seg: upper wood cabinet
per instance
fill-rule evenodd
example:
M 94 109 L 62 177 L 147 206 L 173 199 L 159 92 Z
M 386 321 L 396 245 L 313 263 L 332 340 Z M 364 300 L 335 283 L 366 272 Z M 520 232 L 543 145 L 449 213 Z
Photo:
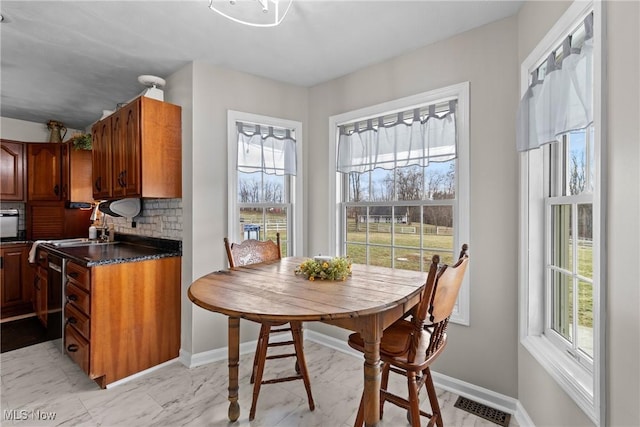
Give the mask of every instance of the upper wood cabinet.
M 95 199 L 118 199 L 128 197 L 168 198 L 181 198 L 181 107 L 146 97 L 139 97 L 110 116 L 96 123 L 92 128 L 93 140 L 93 195 Z
M 25 154 L 25 145 L 20 142 L 2 140 L 0 143 L 0 199 L 4 201 L 25 201 L 25 181 L 24 176 Z
M 111 128 L 111 118 L 107 118 L 95 124 L 92 128 L 92 169 L 93 197 L 97 200 L 106 199 L 112 196 L 112 184 L 111 177 L 112 161 Z
M 28 200 L 33 201 L 57 201 L 64 200 L 62 177 L 62 158 L 63 154 L 62 150 L 63 144 L 47 143 L 30 143 L 28 146 L 28 156 L 27 165 L 28 175 Z

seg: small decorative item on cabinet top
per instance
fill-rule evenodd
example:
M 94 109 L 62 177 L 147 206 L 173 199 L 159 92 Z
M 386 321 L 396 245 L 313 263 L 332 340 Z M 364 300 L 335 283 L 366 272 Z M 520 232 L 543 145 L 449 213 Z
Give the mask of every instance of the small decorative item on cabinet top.
M 49 120 L 47 123 L 47 127 L 50 131 L 50 135 L 49 142 L 52 143 L 61 143 L 65 136 L 67 132 L 67 128 L 61 122 L 53 120 Z
M 92 150 L 92 139 L 91 134 L 79 134 L 74 136 L 71 140 L 74 149 L 79 150 Z
M 302 275 L 310 281 L 321 280 L 334 280 L 345 281 L 347 277 L 351 275 L 352 265 L 352 260 L 348 257 L 338 257 L 319 256 L 306 260 L 296 268 L 295 273 L 296 274 Z

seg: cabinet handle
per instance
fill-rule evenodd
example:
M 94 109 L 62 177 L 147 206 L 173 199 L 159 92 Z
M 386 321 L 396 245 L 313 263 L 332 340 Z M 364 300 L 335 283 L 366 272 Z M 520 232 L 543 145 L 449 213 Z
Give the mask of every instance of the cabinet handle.
M 78 273 L 76 272 L 69 272 L 68 275 L 69 277 L 74 279 L 78 278 Z
M 75 317 L 71 317 L 69 318 L 68 318 L 67 322 L 71 324 L 77 324 L 77 319 Z
M 123 175 L 124 177 L 124 171 L 121 171 L 118 175 L 118 183 L 120 187 L 124 187 L 126 186 L 124 182 Z
M 127 170 L 124 170 L 122 173 L 122 187 L 126 187 L 127 185 Z
M 73 301 L 74 302 L 78 300 L 78 299 L 77 295 L 73 294 L 71 294 L 67 296 L 67 298 L 69 301 Z
M 101 190 L 101 181 L 102 177 L 101 176 L 97 178 L 94 184 L 96 188 L 96 189 L 99 193 Z
M 70 352 L 77 352 L 79 350 L 79 346 L 76 344 L 71 344 L 67 346 L 67 350 Z
M 60 191 L 59 185 L 56 184 L 54 187 L 54 193 L 57 197 L 59 195 Z
M 3 266 L 4 257 L 0 257 L 0 269 L 1 269 L 5 268 Z

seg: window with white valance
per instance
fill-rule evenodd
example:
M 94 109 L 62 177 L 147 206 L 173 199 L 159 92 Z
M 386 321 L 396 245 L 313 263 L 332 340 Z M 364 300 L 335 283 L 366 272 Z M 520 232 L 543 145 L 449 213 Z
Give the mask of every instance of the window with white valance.
M 344 173 L 355 172 L 359 173 L 368 172 L 378 168 L 389 170 L 400 167 L 415 166 L 427 167 L 430 161 L 445 162 L 455 158 L 457 141 L 455 109 L 457 101 L 453 100 L 440 105 L 433 104 L 425 108 L 420 108 L 399 112 L 390 116 L 382 116 L 340 126 L 339 133 L 337 164 L 337 171 Z
M 603 10 L 606 2 L 575 1 L 566 11 L 521 64 L 521 100 L 517 117 L 517 148 L 520 152 L 520 248 L 519 253 L 520 343 L 597 426 L 606 424 L 606 381 L 605 377 L 606 331 L 606 274 L 606 255 L 603 244 L 606 240 L 606 170 L 604 133 L 603 74 L 602 49 L 604 45 Z
M 227 120 L 228 150 L 228 236 L 231 241 L 237 242 L 248 239 L 274 240 L 279 232 L 283 256 L 298 255 L 304 246 L 302 198 L 304 172 L 302 163 L 296 160 L 302 158 L 303 136 L 302 122 L 244 112 L 229 110 Z
M 237 170 L 244 173 L 263 172 L 269 175 L 296 175 L 296 140 L 292 137 L 291 130 L 256 124 L 248 124 L 241 122 L 236 122 L 238 142 Z
M 564 39 L 561 47 L 550 53 L 544 63 L 532 72 L 530 86 L 520 101 L 517 117 L 517 151 L 524 151 L 539 147 L 545 144 L 557 141 L 563 136 L 573 131 L 585 129 L 593 123 L 593 14 L 589 14 L 578 29 Z
M 349 256 L 356 263 L 426 272 L 434 253 L 439 254 L 443 263 L 454 263 L 460 246 L 469 241 L 469 88 L 468 81 L 359 109 L 330 117 L 329 126 L 335 142 L 329 146 L 330 166 L 328 187 L 333 204 L 329 206 L 330 251 L 338 255 Z M 469 283 L 464 281 L 452 318 L 455 323 L 469 325 Z

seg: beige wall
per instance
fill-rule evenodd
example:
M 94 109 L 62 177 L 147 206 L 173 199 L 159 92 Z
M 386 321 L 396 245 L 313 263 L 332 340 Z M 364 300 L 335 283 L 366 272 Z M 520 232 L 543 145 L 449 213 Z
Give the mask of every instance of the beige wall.
M 608 271 L 604 285 L 607 289 L 606 316 L 606 359 L 605 380 L 607 391 L 606 405 L 608 414 L 602 425 L 617 426 L 640 426 L 640 340 L 639 256 L 640 230 L 638 226 L 640 193 L 638 194 L 640 154 L 639 146 L 640 88 L 638 84 L 640 53 L 638 25 L 640 18 L 639 2 L 611 1 L 605 3 L 606 29 L 607 40 L 604 49 L 608 59 L 606 67 L 608 75 L 603 88 L 608 95 L 603 104 L 608 111 L 608 130 L 605 143 L 608 150 L 608 176 L 605 184 L 608 194 L 606 243 Z M 518 361 L 518 397 L 534 422 L 540 426 L 583 426 L 592 424 L 586 416 L 546 373 L 524 348 L 520 347 Z M 525 4 L 518 14 L 519 62 L 525 58 L 567 8 L 569 2 L 541 2 L 533 1 Z
M 190 65 L 192 74 L 192 101 L 186 100 L 192 106 L 191 141 L 190 150 L 183 166 L 184 171 L 191 174 L 187 182 L 191 182 L 190 195 L 182 195 L 185 212 L 185 232 L 191 229 L 182 244 L 190 246 L 191 274 L 188 283 L 212 271 L 226 268 L 227 264 L 222 238 L 227 234 L 227 109 L 293 120 L 307 123 L 308 89 L 277 82 L 203 63 L 196 62 Z M 183 305 L 183 316 L 190 316 L 191 331 L 182 333 L 190 335 L 192 342 L 191 348 L 182 347 L 187 351 L 194 353 L 225 347 L 227 343 L 227 324 L 226 317 L 187 305 Z M 256 339 L 255 325 L 241 327 L 241 340 Z M 307 131 L 303 128 L 303 142 Z M 186 295 L 187 284 L 183 283 Z M 187 202 L 190 212 L 187 216 Z
M 332 253 L 328 240 L 327 189 L 323 184 L 328 181 L 328 144 L 336 143 L 329 137 L 328 118 L 333 115 L 466 81 L 470 81 L 470 207 L 471 222 L 470 252 L 471 326 L 452 325 L 448 350 L 435 366 L 436 371 L 515 398 L 517 394 L 517 162 L 515 147 L 515 113 L 518 99 L 517 60 L 517 20 L 513 17 L 477 29 L 315 87 L 310 91 L 309 123 L 310 141 L 307 161 L 319 166 L 308 169 L 308 183 L 314 194 L 307 211 L 309 247 L 311 253 Z M 309 327 L 341 338 L 346 335 L 343 331 L 310 323 Z

